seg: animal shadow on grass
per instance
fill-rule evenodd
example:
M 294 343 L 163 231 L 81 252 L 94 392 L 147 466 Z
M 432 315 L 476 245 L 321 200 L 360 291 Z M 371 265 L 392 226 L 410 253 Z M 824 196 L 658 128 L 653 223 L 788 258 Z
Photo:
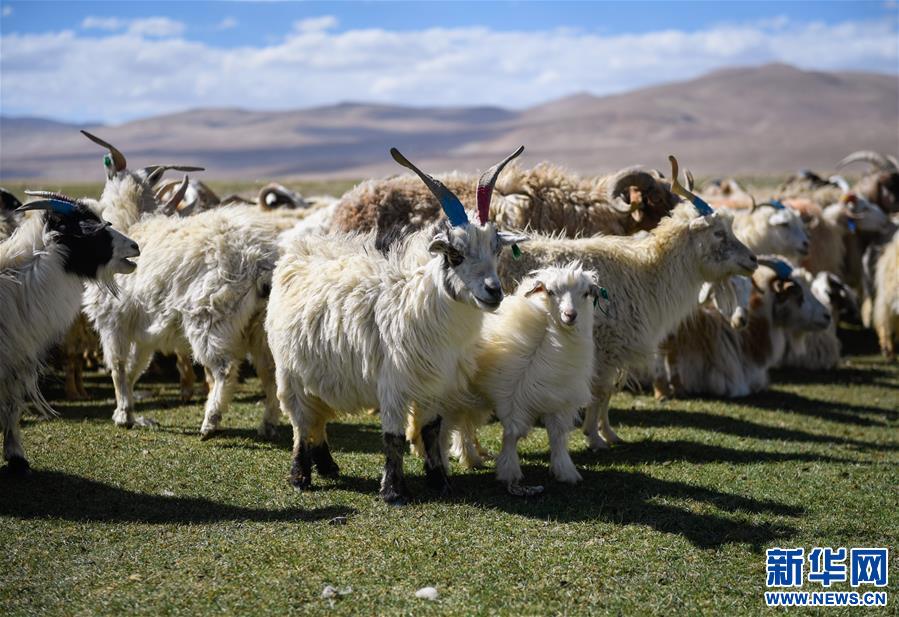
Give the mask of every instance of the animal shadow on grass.
M 621 425 L 647 427 L 675 427 L 707 430 L 742 437 L 769 440 L 846 445 L 861 449 L 884 450 L 894 450 L 899 449 L 896 445 L 874 443 L 843 437 L 809 433 L 801 430 L 756 424 L 742 419 L 703 412 L 681 410 L 665 406 L 665 411 L 631 410 L 621 413 L 619 417 Z
M 230 521 L 249 521 L 260 522 L 329 520 L 335 517 L 355 514 L 355 508 L 332 506 L 309 510 L 297 507 L 274 509 L 243 507 L 219 503 L 200 497 L 172 497 L 134 492 L 82 477 L 59 472 L 35 470 L 24 478 L 0 477 L 0 491 L 4 495 L 0 502 L 0 515 L 23 519 L 44 518 L 48 517 L 77 521 L 159 524 L 197 524 Z
M 718 463 L 722 462 L 737 464 L 774 463 L 791 461 L 864 464 L 857 460 L 818 454 L 735 449 L 687 440 L 647 440 L 629 442 L 614 448 L 606 459 L 588 450 L 580 450 L 572 452 L 572 459 L 578 467 L 594 465 L 601 460 L 616 464 L 629 464 L 664 463 L 674 461 L 694 463 Z M 522 459 L 544 459 L 545 454 L 524 453 Z
M 772 369 L 770 373 L 772 383 L 779 384 L 808 385 L 832 385 L 836 384 L 853 385 L 883 385 L 885 381 L 896 376 L 895 372 L 880 368 L 868 367 L 864 369 L 844 366 L 831 370 L 805 371 L 798 369 Z
M 754 407 L 813 417 L 834 422 L 864 426 L 888 426 L 887 421 L 899 418 L 899 412 L 882 408 L 865 405 L 858 405 L 807 398 L 801 395 L 780 389 L 770 389 L 756 394 L 742 402 L 735 403 Z
M 333 422 L 328 425 L 327 429 L 328 441 L 332 453 L 348 452 L 359 453 L 383 453 L 382 433 L 379 426 L 354 423 Z M 223 427 L 215 433 L 210 443 L 214 444 L 223 438 L 235 438 L 258 442 L 263 441 L 258 435 L 255 428 L 237 428 Z M 292 429 L 289 424 L 282 424 L 278 426 L 275 439 L 264 441 L 287 450 L 291 449 L 293 444 Z M 244 441 L 221 444 L 222 447 L 237 448 L 258 448 L 260 444 L 249 444 Z
M 768 500 L 760 500 L 675 481 L 657 479 L 641 472 L 612 470 L 597 471 L 580 469 L 584 481 L 576 487 L 556 483 L 550 479 L 545 466 L 526 465 L 523 470 L 528 481 L 546 486 L 546 492 L 535 500 L 510 497 L 501 485 L 483 473 L 468 473 L 453 477 L 454 486 L 465 502 L 527 517 L 560 522 L 603 521 L 619 525 L 646 525 L 660 532 L 680 535 L 696 547 L 710 549 L 733 543 L 749 544 L 756 553 L 780 540 L 791 538 L 798 531 L 792 526 L 778 523 L 741 521 L 712 513 L 698 513 L 681 506 L 664 503 L 673 499 L 702 502 L 723 511 L 780 516 L 802 516 L 803 508 Z

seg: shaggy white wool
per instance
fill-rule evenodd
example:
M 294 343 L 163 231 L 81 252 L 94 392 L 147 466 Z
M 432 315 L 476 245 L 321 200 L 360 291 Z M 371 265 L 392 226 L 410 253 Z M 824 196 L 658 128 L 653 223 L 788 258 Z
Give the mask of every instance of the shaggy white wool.
M 675 352 L 676 366 L 674 370 L 680 382 L 674 385 L 676 393 L 703 394 L 724 397 L 742 397 L 767 388 L 769 384 L 769 369 L 781 360 L 789 345 L 798 350 L 802 348 L 804 336 L 810 332 L 823 330 L 829 322 L 829 310 L 814 297 L 805 272 L 795 268 L 789 280 L 799 289 L 798 293 L 779 293 L 773 287 L 774 271 L 762 266 L 753 277 L 755 284 L 763 292 L 754 291 L 750 305 L 749 326 L 744 330 L 736 331 L 716 312 L 707 311 L 695 314 L 669 343 Z
M 474 431 L 495 412 L 503 427 L 503 449 L 497 461 L 497 479 L 508 485 L 515 485 L 523 479 L 517 453 L 517 442 L 528 434 L 538 419 L 542 419 L 550 435 L 552 473 L 560 482 L 577 483 L 581 478 L 568 454 L 567 443 L 578 410 L 590 402 L 590 382 L 593 372 L 593 339 L 594 299 L 598 292 L 593 273 L 581 269 L 577 263 L 566 267 L 548 268 L 533 272 L 519 287 L 515 295 L 505 299 L 497 313 L 486 316 L 477 345 L 475 373 L 471 375 L 463 397 L 445 402 L 442 408 L 444 434 L 456 431 L 457 452 L 470 467 L 480 463 Z M 411 441 L 416 441 L 419 427 L 413 425 L 409 431 Z
M 808 252 L 809 238 L 800 214 L 789 208 L 777 209 L 763 205 L 755 210 L 721 210 L 722 214 L 729 215 L 733 217 L 733 231 L 735 236 L 756 254 L 771 254 L 782 255 L 792 261 L 797 261 Z
M 873 311 L 873 324 L 878 335 L 881 350 L 887 357 L 894 358 L 896 337 L 899 332 L 899 233 L 895 233 L 887 245 L 877 263 L 875 279 L 877 293 L 875 297 Z
M 100 335 L 106 364 L 112 373 L 117 402 L 113 419 L 119 425 L 130 426 L 143 419 L 135 417 L 133 387 L 156 351 L 190 353 L 208 370 L 213 382 L 207 400 L 201 434 L 206 437 L 216 430 L 230 402 L 240 361 L 250 352 L 258 368 L 271 365 L 262 329 L 252 324 L 262 321 L 280 233 L 293 225 L 294 221 L 242 206 L 226 206 L 182 218 L 156 214 L 151 190 L 134 175 L 123 171 L 107 183 L 99 204 L 106 219 L 124 227 L 143 248 L 136 274 L 118 281 L 120 291 L 116 295 L 97 285 L 88 285 L 83 307 Z M 278 402 L 268 396 L 259 434 L 270 437 L 278 420 Z M 274 374 L 260 369 L 260 377 L 267 392 L 274 393 Z

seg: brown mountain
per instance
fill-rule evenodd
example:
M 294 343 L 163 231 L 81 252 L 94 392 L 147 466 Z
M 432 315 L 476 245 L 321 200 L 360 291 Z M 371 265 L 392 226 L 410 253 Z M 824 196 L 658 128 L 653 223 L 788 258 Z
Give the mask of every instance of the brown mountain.
M 135 165 L 172 162 L 206 165 L 206 177 L 258 179 L 291 176 L 320 177 L 360 177 L 398 172 L 386 150 L 394 144 L 431 170 L 483 168 L 521 144 L 527 145 L 524 165 L 550 159 L 589 174 L 637 163 L 665 168 L 667 153 L 675 153 L 698 174 L 785 172 L 805 166 L 827 172 L 846 153 L 860 148 L 899 152 L 899 79 L 894 75 L 805 71 L 784 65 L 767 66 L 721 70 L 690 81 L 672 83 L 601 98 L 582 93 L 517 112 L 489 107 L 457 108 L 422 108 L 348 103 L 325 107 L 275 112 L 232 109 L 201 109 L 139 120 L 116 126 L 87 127 L 120 147 Z M 78 134 L 78 127 L 46 120 L 0 117 L 0 178 L 49 178 L 68 180 L 98 176 L 100 150 Z

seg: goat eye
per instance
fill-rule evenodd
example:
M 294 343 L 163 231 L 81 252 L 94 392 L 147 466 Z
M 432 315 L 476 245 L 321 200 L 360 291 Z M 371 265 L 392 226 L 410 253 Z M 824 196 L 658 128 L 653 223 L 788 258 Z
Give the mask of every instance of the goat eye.
M 555 292 L 550 289 L 546 289 L 546 292 L 548 296 L 554 296 L 555 294 Z

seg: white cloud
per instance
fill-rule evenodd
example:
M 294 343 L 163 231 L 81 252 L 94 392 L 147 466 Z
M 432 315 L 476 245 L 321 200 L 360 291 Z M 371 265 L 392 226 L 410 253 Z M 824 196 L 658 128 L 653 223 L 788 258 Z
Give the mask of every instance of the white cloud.
M 125 21 L 114 17 L 104 17 L 88 16 L 82 20 L 81 27 L 84 29 L 96 29 L 110 31 L 120 30 L 125 27 L 126 23 Z
M 128 29 L 130 33 L 140 36 L 159 37 L 167 37 L 180 36 L 186 29 L 184 23 L 165 17 L 152 17 L 148 18 L 135 19 L 130 22 Z
M 233 29 L 238 25 L 238 21 L 232 17 L 224 17 L 216 26 L 216 30 L 222 30 Z
M 338 21 L 336 17 L 328 15 L 299 20 L 294 23 L 294 29 L 298 32 L 306 33 L 309 32 L 317 32 L 326 31 L 334 28 L 338 25 Z
M 89 30 L 119 31 L 125 29 L 132 35 L 151 37 L 167 37 L 180 36 L 186 28 L 184 23 L 165 17 L 154 17 L 126 20 L 114 17 L 103 17 L 89 16 L 84 19 L 81 24 L 82 29 Z
M 2 16 L 4 17 L 8 17 L 12 15 L 13 13 L 13 7 L 9 5 L 6 5 L 2 7 Z
M 489 104 L 520 108 L 581 90 L 604 95 L 664 81 L 685 80 L 722 66 L 785 62 L 805 68 L 828 70 L 857 69 L 895 73 L 898 61 L 896 25 L 889 20 L 835 24 L 783 22 L 715 25 L 699 31 L 666 30 L 639 34 L 598 34 L 568 29 L 532 32 L 491 30 L 485 27 L 441 28 L 407 31 L 376 29 L 334 30 L 337 20 L 325 15 L 300 22 L 286 36 L 270 42 L 228 49 L 182 38 L 184 23 L 162 18 L 130 21 L 101 36 L 68 31 L 35 34 L 3 34 L 3 55 L 0 61 L 0 105 L 6 114 L 37 115 L 76 120 L 93 119 L 117 121 L 200 106 L 267 108 L 303 107 L 349 100 L 420 105 L 452 105 Z M 90 18 L 93 30 L 112 23 Z

